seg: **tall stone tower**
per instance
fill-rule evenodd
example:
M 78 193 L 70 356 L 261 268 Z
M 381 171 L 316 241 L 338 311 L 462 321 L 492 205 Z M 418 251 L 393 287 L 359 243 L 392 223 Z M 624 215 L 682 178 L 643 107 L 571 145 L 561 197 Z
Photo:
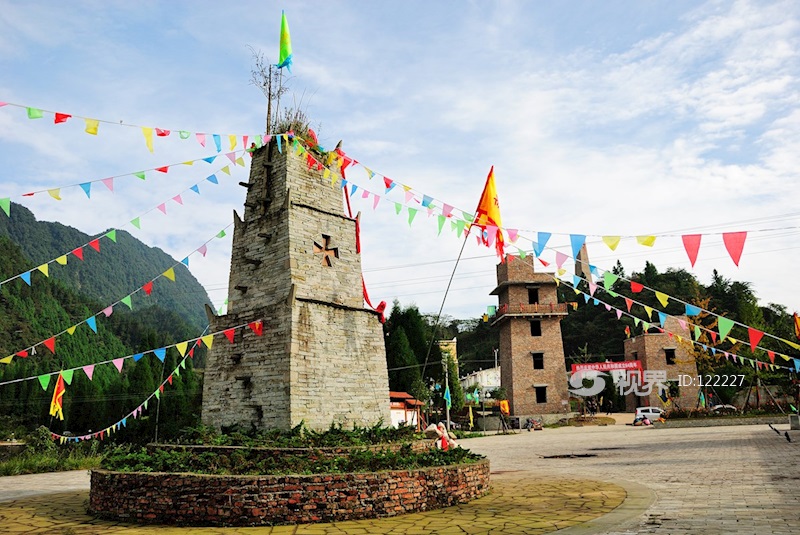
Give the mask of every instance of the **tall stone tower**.
M 560 320 L 567 315 L 567 304 L 558 303 L 556 287 L 552 274 L 534 272 L 533 256 L 528 256 L 524 259 L 509 255 L 506 262 L 497 265 L 498 286 L 490 293 L 499 297 L 499 307 L 493 325 L 499 325 L 500 333 L 499 357 L 501 368 L 501 384 L 507 391 L 512 415 L 521 417 L 532 416 L 562 415 L 569 411 L 566 369 L 560 325 Z
M 360 256 L 356 251 L 356 220 L 343 216 L 342 192 L 293 152 L 284 140 L 281 153 L 275 140 L 253 154 L 249 182 L 240 184 L 247 189 L 243 221 L 234 211 L 234 228 L 227 315 L 210 317 L 213 333 L 263 319 L 263 333 L 260 337 L 250 329 L 237 329 L 232 345 L 225 339 L 216 342 L 208 353 L 203 392 L 202 422 L 217 428 L 231 426 L 288 429 L 303 422 L 312 429 L 326 428 L 333 423 L 368 425 L 390 421 L 388 378 L 382 327 L 377 313 L 363 308 L 363 299 Z

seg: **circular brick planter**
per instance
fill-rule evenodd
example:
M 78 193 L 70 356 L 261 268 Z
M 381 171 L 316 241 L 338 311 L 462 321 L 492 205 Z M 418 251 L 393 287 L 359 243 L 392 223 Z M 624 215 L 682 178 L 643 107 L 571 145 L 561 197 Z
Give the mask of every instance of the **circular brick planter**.
M 268 476 L 226 476 L 177 473 L 114 472 L 103 470 L 92 470 L 89 511 L 100 518 L 147 523 L 217 526 L 244 526 L 328 522 L 390 516 L 439 508 L 467 502 L 489 491 L 489 460 L 473 463 L 411 470 L 339 474 Z

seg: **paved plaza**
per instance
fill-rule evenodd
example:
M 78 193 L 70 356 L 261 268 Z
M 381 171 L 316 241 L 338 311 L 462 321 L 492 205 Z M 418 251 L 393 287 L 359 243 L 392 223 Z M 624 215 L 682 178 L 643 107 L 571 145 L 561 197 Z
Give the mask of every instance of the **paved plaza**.
M 567 535 L 601 533 L 617 535 L 655 534 L 795 534 L 800 532 L 800 433 L 794 432 L 791 443 L 782 435 L 789 425 L 779 425 L 780 435 L 765 425 L 695 428 L 647 428 L 620 425 L 553 429 L 464 440 L 462 445 L 491 458 L 492 494 L 465 505 L 387 519 L 271 528 L 189 528 L 145 527 L 95 520 L 84 513 L 88 492 L 88 474 L 80 472 L 0 478 L 0 530 L 4 532 L 81 534 L 98 533 L 290 533 L 294 534 L 451 533 L 561 533 Z

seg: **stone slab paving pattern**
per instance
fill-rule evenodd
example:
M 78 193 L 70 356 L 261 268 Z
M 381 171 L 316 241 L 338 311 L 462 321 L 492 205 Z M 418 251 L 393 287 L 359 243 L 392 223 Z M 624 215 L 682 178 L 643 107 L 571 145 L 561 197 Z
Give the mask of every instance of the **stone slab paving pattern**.
M 85 513 L 89 477 L 84 473 L 49 474 L 0 478 L 0 517 L 0 532 L 17 533 L 214 533 L 335 534 L 382 533 L 501 534 L 557 532 L 564 535 L 603 533 L 612 535 L 665 534 L 798 534 L 800 529 L 800 432 L 792 432 L 793 443 L 782 436 L 788 425 L 778 426 L 780 436 L 764 425 L 708 428 L 662 429 L 621 426 L 565 428 L 464 440 L 464 446 L 491 458 L 493 491 L 489 496 L 461 506 L 398 517 L 354 522 L 266 528 L 195 528 L 147 527 L 96 520 Z M 593 457 L 544 458 L 567 455 L 597 455 Z

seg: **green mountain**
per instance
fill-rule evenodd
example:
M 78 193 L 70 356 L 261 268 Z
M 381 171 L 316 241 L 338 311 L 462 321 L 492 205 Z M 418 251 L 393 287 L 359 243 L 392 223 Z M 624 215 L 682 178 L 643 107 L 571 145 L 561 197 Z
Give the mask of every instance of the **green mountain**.
M 84 261 L 68 253 L 68 265 L 63 267 L 54 263 L 50 264 L 49 275 L 74 290 L 99 302 L 103 307 L 120 299 L 174 265 L 176 261 L 160 249 L 147 246 L 126 231 L 116 231 L 116 243 L 106 238 L 100 239 L 100 253 L 89 247 L 83 247 Z M 54 259 L 88 243 L 93 237 L 74 228 L 55 222 L 37 221 L 32 212 L 23 206 L 12 203 L 11 211 L 12 217 L 0 217 L 0 236 L 7 236 L 18 245 L 30 262 L 16 271 L 3 270 L 0 276 L 5 279 Z M 184 265 L 175 266 L 176 279 L 174 283 L 159 278 L 151 297 L 140 297 L 141 291 L 134 298 L 134 309 L 154 306 L 173 311 L 200 332 L 207 324 L 203 305 L 211 302 L 205 290 Z M 34 284 L 43 277 L 40 273 L 33 272 Z
M 101 430 L 116 423 L 150 396 L 179 362 L 177 350 L 169 349 L 163 362 L 150 352 L 139 360 L 125 359 L 121 373 L 113 364 L 96 365 L 91 378 L 81 368 L 75 371 L 64 397 L 64 422 L 49 416 L 49 406 L 57 376 L 50 376 L 46 390 L 38 379 L 14 381 L 68 369 L 86 366 L 162 347 L 201 334 L 174 312 L 155 305 L 128 310 L 123 306 L 117 306 L 111 316 L 98 315 L 95 334 L 83 321 L 106 305 L 67 287 L 65 281 L 40 278 L 28 285 L 20 278 L 0 286 L 0 358 L 37 346 L 25 357 L 17 357 L 7 364 L 0 364 L 0 414 L 21 422 L 27 426 L 46 425 L 55 432 L 69 431 L 78 434 Z M 164 390 L 160 400 L 152 399 L 143 419 L 130 419 L 115 437 L 131 440 L 152 440 L 155 428 L 155 409 L 158 403 L 161 436 L 173 435 L 182 427 L 196 423 L 199 412 L 201 390 L 199 377 L 194 373 L 193 366 L 204 357 L 200 350 Z M 19 247 L 6 237 L 0 237 L 0 272 L 6 276 L 30 269 L 32 264 Z M 80 324 L 72 334 L 65 333 L 55 338 L 55 355 L 40 342 L 76 324 Z

